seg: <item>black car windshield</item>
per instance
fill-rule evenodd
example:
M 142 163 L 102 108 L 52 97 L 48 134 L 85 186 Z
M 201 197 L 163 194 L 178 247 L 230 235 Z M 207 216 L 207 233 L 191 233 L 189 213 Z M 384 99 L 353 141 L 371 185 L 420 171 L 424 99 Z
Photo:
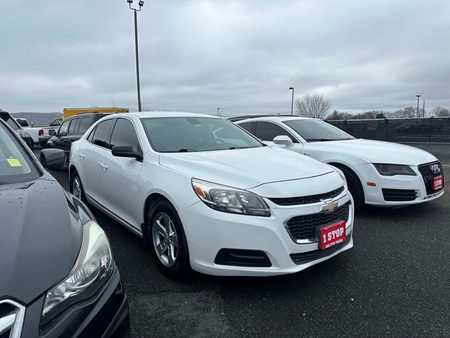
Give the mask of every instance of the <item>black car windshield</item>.
M 39 177 L 40 175 L 38 170 L 25 150 L 14 134 L 10 132 L 3 123 L 0 123 L 0 185 L 7 184 L 31 181 Z
M 303 138 L 308 142 L 332 141 L 341 140 L 349 140 L 354 139 L 354 137 L 338 128 L 323 121 L 318 119 L 299 119 L 295 120 L 288 120 L 283 122 L 294 130 Z
M 197 152 L 260 147 L 264 146 L 256 139 L 231 122 L 220 118 L 204 117 L 164 117 L 162 118 L 145 118 L 141 119 L 143 125 L 147 136 L 154 150 L 160 152 Z

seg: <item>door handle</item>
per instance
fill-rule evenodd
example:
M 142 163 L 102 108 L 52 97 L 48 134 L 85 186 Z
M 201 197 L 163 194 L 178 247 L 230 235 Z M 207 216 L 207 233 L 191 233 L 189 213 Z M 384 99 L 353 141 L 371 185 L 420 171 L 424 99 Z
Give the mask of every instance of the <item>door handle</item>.
M 85 159 L 86 156 L 84 155 L 86 154 L 80 153 L 79 155 L 80 159 Z
M 102 162 L 101 164 L 100 162 L 100 165 L 103 171 L 105 171 L 109 168 L 108 167 L 107 163 Z

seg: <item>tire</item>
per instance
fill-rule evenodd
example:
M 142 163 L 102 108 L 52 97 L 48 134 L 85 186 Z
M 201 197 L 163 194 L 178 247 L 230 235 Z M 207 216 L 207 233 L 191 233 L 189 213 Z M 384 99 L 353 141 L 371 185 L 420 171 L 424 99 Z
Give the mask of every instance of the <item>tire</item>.
M 357 175 L 350 169 L 344 166 L 340 165 L 332 164 L 336 167 L 341 170 L 346 178 L 347 182 L 348 188 L 353 198 L 354 202 L 355 210 L 360 210 L 364 206 L 365 202 L 364 193 L 362 185 Z
M 70 193 L 76 197 L 80 200 L 85 203 L 87 202 L 84 191 L 82 183 L 78 173 L 74 172 L 76 173 L 71 177 L 70 182 Z
M 158 200 L 150 207 L 147 219 L 147 225 L 146 233 L 149 246 L 156 263 L 161 271 L 168 277 L 174 279 L 183 279 L 189 277 L 192 272 L 190 265 L 188 246 L 182 224 L 174 207 L 165 199 Z

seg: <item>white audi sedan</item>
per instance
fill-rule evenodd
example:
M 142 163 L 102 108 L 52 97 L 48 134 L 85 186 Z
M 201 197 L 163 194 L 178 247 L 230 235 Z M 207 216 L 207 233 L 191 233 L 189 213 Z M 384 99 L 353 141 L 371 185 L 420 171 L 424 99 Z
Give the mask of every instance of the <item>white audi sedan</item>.
M 264 145 L 258 140 L 228 120 L 199 114 L 157 112 L 120 114 L 105 117 L 93 125 L 80 140 L 72 144 L 69 173 L 71 193 L 89 202 L 143 238 L 150 248 L 163 272 L 172 277 L 181 277 L 189 273 L 192 269 L 206 274 L 260 276 L 284 274 L 297 272 L 352 248 L 353 212 L 352 198 L 347 189 L 343 175 L 333 167 L 299 154 L 289 156 L 286 150 Z
M 339 168 L 346 176 L 349 189 L 352 194 L 356 208 L 366 204 L 382 206 L 394 206 L 415 204 L 433 200 L 443 195 L 444 191 L 444 175 L 441 164 L 436 157 L 429 153 L 420 149 L 395 143 L 361 139 L 356 139 L 344 131 L 321 120 L 308 118 L 280 116 L 271 116 L 240 120 L 236 123 L 243 128 L 268 144 L 277 144 L 295 152 L 306 155 Z

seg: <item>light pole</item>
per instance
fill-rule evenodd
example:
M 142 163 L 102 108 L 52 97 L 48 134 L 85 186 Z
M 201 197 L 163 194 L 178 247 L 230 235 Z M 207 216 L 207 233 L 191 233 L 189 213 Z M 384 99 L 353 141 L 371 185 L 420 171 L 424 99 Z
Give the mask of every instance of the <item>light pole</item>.
M 418 94 L 416 95 L 417 99 L 417 118 L 421 117 L 420 116 L 419 107 L 419 100 L 421 96 L 421 95 Z
M 130 9 L 133 10 L 134 14 L 134 18 L 135 40 L 135 45 L 136 67 L 137 88 L 138 106 L 138 111 L 142 111 L 141 97 L 140 88 L 140 81 L 139 66 L 138 45 L 138 41 L 137 20 L 137 12 L 141 11 L 144 4 L 143 0 L 138 1 L 138 7 L 134 7 L 132 6 L 133 2 L 133 0 L 127 0 Z
M 217 116 L 221 116 L 219 114 L 220 108 L 219 106 L 216 111 Z
M 422 114 L 425 119 L 425 100 L 423 100 Z
M 292 91 L 291 106 L 291 115 L 293 115 L 293 111 L 294 95 L 294 91 L 295 91 L 294 87 L 289 87 L 289 91 L 290 90 Z

